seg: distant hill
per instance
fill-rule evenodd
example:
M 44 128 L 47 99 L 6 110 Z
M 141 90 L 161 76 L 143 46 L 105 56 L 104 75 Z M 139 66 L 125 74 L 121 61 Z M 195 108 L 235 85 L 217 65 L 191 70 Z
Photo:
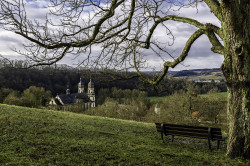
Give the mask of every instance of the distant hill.
M 224 75 L 223 74 L 220 68 L 215 68 L 211 69 L 202 69 L 184 70 L 180 71 L 172 72 L 172 74 L 169 74 L 176 78 L 186 78 L 190 80 L 192 80 L 198 82 L 212 82 L 210 81 L 220 82 L 225 81 Z
M 220 68 L 215 68 L 211 69 L 200 69 L 184 70 L 172 72 L 172 76 L 175 77 L 181 77 L 192 76 L 205 75 L 209 75 L 214 72 L 219 72 L 223 73 L 222 72 Z
M 174 71 L 170 71 L 168 72 L 168 76 L 171 76 L 175 78 L 186 78 L 190 80 L 192 80 L 198 82 L 209 82 L 213 81 L 218 82 L 224 81 L 225 79 L 222 72 L 220 68 L 214 68 L 210 69 L 196 69 L 188 70 Z M 147 72 L 145 73 L 150 74 L 156 73 L 158 72 Z

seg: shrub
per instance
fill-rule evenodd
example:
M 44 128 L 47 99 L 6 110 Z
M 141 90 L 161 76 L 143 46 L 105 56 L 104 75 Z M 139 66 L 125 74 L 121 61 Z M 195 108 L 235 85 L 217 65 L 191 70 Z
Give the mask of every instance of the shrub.
M 20 106 L 33 107 L 38 107 L 45 106 L 46 104 L 49 100 L 51 95 L 50 91 L 45 91 L 45 89 L 43 88 L 32 86 L 27 89 L 21 94 L 19 93 L 21 92 L 10 90 L 12 92 L 8 94 L 8 95 L 3 101 L 4 104 L 16 105 Z M 4 90 L 6 91 L 8 90 Z M 9 93 L 9 89 L 8 91 Z
M 8 88 L 1 88 L 0 91 L 0 103 L 3 103 L 4 99 L 12 92 L 13 92 L 13 90 Z
M 103 105 L 100 105 L 94 108 L 89 109 L 85 112 L 83 113 L 90 115 L 100 116 L 114 118 L 122 119 L 131 120 L 141 121 L 146 114 L 147 112 L 147 108 L 145 104 L 141 101 L 139 102 L 135 101 L 129 104 L 130 105 L 120 104 L 115 100 L 111 98 L 107 98 Z
M 22 100 L 20 100 L 21 95 L 20 94 L 18 91 L 14 91 L 9 94 L 8 95 L 4 100 L 3 102 L 4 104 L 15 105 L 22 105 Z
M 24 106 L 34 107 L 45 106 L 48 101 L 49 101 L 51 95 L 50 91 L 45 91 L 45 89 L 40 87 L 31 86 L 23 92 L 22 96 L 26 102 L 23 104 L 27 104 Z
M 221 125 L 226 126 L 226 101 L 221 98 L 205 98 L 194 96 L 189 93 L 177 93 L 167 97 L 162 101 L 157 103 L 160 105 L 160 113 L 156 114 L 155 111 L 156 103 L 151 107 L 145 117 L 145 121 L 152 122 L 162 122 L 182 124 L 197 125 L 201 125 L 206 122 L 211 124 L 211 123 L 215 126 Z

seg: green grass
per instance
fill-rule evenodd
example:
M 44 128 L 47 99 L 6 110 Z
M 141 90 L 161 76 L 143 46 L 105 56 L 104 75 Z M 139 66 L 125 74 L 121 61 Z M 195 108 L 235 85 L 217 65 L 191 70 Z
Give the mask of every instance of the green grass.
M 227 98 L 228 93 L 226 92 L 221 92 L 217 93 L 205 94 L 199 95 L 200 97 L 209 98 L 220 98 L 226 100 Z M 158 102 L 162 101 L 168 97 L 169 96 L 164 96 L 162 97 L 149 97 L 147 98 L 151 101 L 149 102 Z
M 228 93 L 226 92 L 218 92 L 220 93 L 216 93 L 206 94 L 200 95 L 201 97 L 210 98 L 224 98 L 226 101 Z
M 181 142 L 180 143 L 167 141 L 164 145 L 160 139 L 160 134 L 156 132 L 154 124 L 113 119 L 66 112 L 61 112 L 49 110 L 43 110 L 21 107 L 4 105 L 0 105 L 0 165 L 226 165 L 249 165 L 249 162 L 238 159 L 232 160 L 225 156 L 225 148 L 218 150 L 209 151 L 205 140 L 203 145 L 188 144 Z
M 164 100 L 166 97 L 167 96 L 162 96 L 164 97 L 148 97 L 149 101 L 152 102 L 156 102 Z
M 210 74 L 206 74 L 195 76 L 189 76 L 188 79 L 191 80 L 219 80 L 224 79 L 223 73 L 221 72 L 211 72 Z

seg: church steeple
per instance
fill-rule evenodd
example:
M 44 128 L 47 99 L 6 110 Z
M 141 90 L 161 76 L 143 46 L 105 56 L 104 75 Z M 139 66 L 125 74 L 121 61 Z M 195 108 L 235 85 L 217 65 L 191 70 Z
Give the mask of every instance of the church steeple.
M 94 84 L 91 80 L 90 78 L 90 82 L 88 84 L 88 93 L 87 94 L 90 99 L 92 102 L 92 106 L 90 107 L 95 107 L 95 95 L 94 88 Z
M 78 93 L 84 93 L 84 84 L 81 79 L 80 77 L 80 82 L 78 84 Z

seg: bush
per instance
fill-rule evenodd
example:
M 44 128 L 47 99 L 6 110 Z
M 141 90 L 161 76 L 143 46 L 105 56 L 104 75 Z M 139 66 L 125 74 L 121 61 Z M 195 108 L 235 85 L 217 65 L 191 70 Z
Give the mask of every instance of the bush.
M 0 103 L 3 103 L 4 99 L 12 92 L 13 92 L 13 90 L 8 88 L 1 88 L 0 91 Z
M 156 103 L 151 107 L 145 117 L 145 121 L 152 122 L 161 122 L 181 124 L 196 125 L 200 125 L 204 123 L 209 123 L 215 126 L 221 125 L 226 126 L 226 102 L 224 99 L 216 98 L 217 99 L 209 98 L 204 98 L 196 96 L 186 93 L 177 93 L 166 97 L 165 100 L 157 103 L 160 105 L 160 113 L 156 114 L 155 111 Z
M 160 106 L 159 121 L 162 122 L 172 123 L 185 124 L 196 124 L 197 122 L 193 117 L 191 113 L 192 105 L 191 100 L 191 96 L 190 96 L 185 93 L 186 94 L 182 94 L 176 93 L 176 94 L 166 97 L 166 99 L 161 102 Z
M 130 105 L 120 104 L 115 100 L 111 98 L 107 98 L 103 105 L 100 105 L 97 107 L 89 109 L 83 113 L 90 115 L 100 116 L 114 118 L 130 120 L 142 121 L 143 117 L 145 116 L 147 112 L 147 108 L 145 104 L 141 101 L 137 102 L 135 101 L 129 104 Z
M 51 95 L 50 91 L 45 91 L 45 89 L 40 87 L 30 86 L 32 87 L 30 87 L 23 92 L 22 97 L 25 102 L 25 106 L 34 107 L 36 107 L 45 106 L 46 104 L 50 99 Z
M 6 92 L 13 91 L 7 95 L 3 101 L 4 104 L 16 105 L 20 106 L 33 107 L 39 108 L 37 107 L 45 106 L 50 99 L 51 94 L 50 91 L 45 91 L 45 89 L 43 88 L 32 86 L 27 89 L 21 94 L 19 93 L 21 92 L 10 90 L 5 90 Z
M 14 91 L 9 94 L 8 95 L 4 100 L 3 103 L 5 104 L 14 105 L 18 105 L 22 106 L 22 100 L 20 99 L 21 97 L 19 96 L 21 96 L 19 92 L 18 91 Z

